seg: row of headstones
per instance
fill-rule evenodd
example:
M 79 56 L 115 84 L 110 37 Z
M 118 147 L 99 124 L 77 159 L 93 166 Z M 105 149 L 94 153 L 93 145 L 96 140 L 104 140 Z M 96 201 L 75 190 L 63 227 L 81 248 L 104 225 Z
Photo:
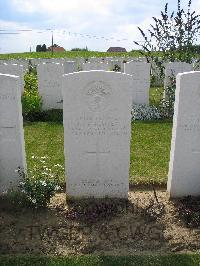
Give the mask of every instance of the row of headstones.
M 62 103 L 63 99 L 61 91 L 62 91 L 62 75 L 70 73 L 77 72 L 75 66 L 75 62 L 67 62 L 63 64 L 56 63 L 48 64 L 42 64 L 38 65 L 37 69 L 38 79 L 38 84 L 39 94 L 41 95 L 43 103 L 43 110 L 54 109 L 62 109 Z M 132 96 L 132 104 L 149 104 L 149 98 L 150 76 L 150 64 L 145 63 L 141 62 L 132 62 L 132 61 L 123 65 L 125 65 L 124 73 L 132 75 L 132 82 L 131 86 Z M 115 61 L 111 64 L 105 63 L 87 63 L 83 64 L 83 71 L 100 70 L 108 71 L 112 69 L 116 63 Z
M 82 64 L 87 62 L 94 63 L 98 63 L 102 62 L 107 63 L 112 60 L 123 62 L 136 61 L 142 62 L 146 62 L 146 58 L 142 57 L 93 57 L 85 58 L 81 57 L 78 57 L 74 58 L 36 58 L 16 59 L 0 59 L 0 65 L 5 63 L 10 64 L 18 64 L 23 65 L 27 69 L 30 62 L 34 65 L 36 66 L 36 65 L 44 63 L 53 63 L 51 62 L 57 63 L 61 63 L 61 64 L 68 61 L 75 61 L 77 66 L 78 65 L 81 66 Z
M 136 61 L 131 61 L 127 63 L 123 63 L 115 60 L 111 60 L 107 62 L 103 62 L 83 63 L 81 69 L 77 67 L 76 61 L 67 61 L 63 63 L 46 63 L 38 64 L 37 66 L 39 93 L 42 98 L 42 106 L 43 110 L 56 109 L 62 109 L 62 105 L 63 99 L 61 91 L 62 84 L 61 79 L 62 75 L 65 74 L 76 72 L 79 70 L 87 71 L 94 70 L 102 70 L 106 71 L 113 70 L 116 65 L 120 63 L 120 71 L 124 73 L 132 75 L 132 83 L 131 87 L 132 91 L 132 104 L 142 104 L 149 105 L 150 74 L 150 64 L 148 63 Z M 168 86 L 170 82 L 170 77 L 179 73 L 187 72 L 192 70 L 192 65 L 185 63 L 176 62 L 166 64 L 165 69 L 165 76 L 164 87 Z M 15 64 L 2 64 L 0 67 L 0 73 L 13 74 L 21 77 L 21 88 L 23 93 L 24 77 L 24 70 L 23 66 Z
M 91 197 L 98 197 L 127 198 L 129 189 L 130 144 L 131 130 L 131 88 L 133 81 L 130 75 L 115 72 L 97 71 L 92 71 L 63 75 L 62 82 L 64 129 L 64 142 L 65 162 L 67 195 L 74 198 Z M 168 181 L 168 190 L 171 197 L 177 197 L 191 195 L 200 195 L 200 133 L 200 72 L 190 72 L 177 75 L 177 82 L 175 108 Z M 0 192 L 6 191 L 10 188 L 18 186 L 20 179 L 16 170 L 20 168 L 26 170 L 26 166 L 20 86 L 20 77 L 0 73 Z
M 9 59 L 5 60 L 1 59 L 0 61 L 0 65 L 5 64 L 3 63 L 10 64 L 15 64 L 22 65 L 27 70 L 30 62 L 34 66 L 45 63 L 52 63 L 52 62 L 56 63 L 60 63 L 62 64 L 69 61 L 74 61 L 76 65 L 76 68 L 81 70 L 84 63 L 106 63 L 110 63 L 111 61 L 115 61 L 118 66 L 121 67 L 122 73 L 123 71 L 123 63 L 132 61 L 137 62 L 147 62 L 146 58 L 144 57 L 108 57 L 100 58 L 102 57 L 97 57 L 83 58 L 80 57 L 76 58 L 37 58 L 17 59 Z M 151 62 L 151 74 L 155 76 L 159 79 L 160 75 L 159 69 L 154 62 Z M 192 66 L 195 71 L 200 70 L 200 63 L 197 59 L 193 59 Z

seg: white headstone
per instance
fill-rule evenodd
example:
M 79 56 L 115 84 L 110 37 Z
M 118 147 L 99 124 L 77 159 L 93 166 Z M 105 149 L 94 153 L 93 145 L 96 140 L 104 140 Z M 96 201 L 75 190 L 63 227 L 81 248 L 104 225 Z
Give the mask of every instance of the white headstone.
M 66 75 L 63 77 L 63 96 L 64 134 L 66 166 L 66 176 L 67 174 L 66 187 L 67 195 L 74 198 L 89 197 L 101 198 L 105 197 L 128 198 L 129 185 L 130 145 L 131 121 L 131 94 L 130 87 L 132 83 L 132 78 L 128 75 L 114 72 L 96 71 L 89 72 L 82 72 Z
M 173 126 L 169 169 L 168 180 L 168 190 L 171 197 L 179 197 L 191 195 L 195 196 L 200 195 L 200 72 L 191 72 L 177 75 L 175 98 L 175 106 L 173 122 Z
M 133 80 L 132 87 L 132 104 L 144 104 L 148 105 L 149 103 L 149 99 L 150 79 L 150 65 L 149 63 L 141 62 L 137 62 L 131 61 L 129 62 L 124 64 L 124 70 L 126 74 L 128 74 L 132 75 Z
M 109 71 L 111 67 L 108 63 L 100 62 L 96 63 L 92 63 L 88 62 L 90 63 L 83 63 L 82 66 L 82 70 L 85 71 L 96 70 L 100 70 Z
M 97 63 L 101 62 L 101 58 L 99 57 L 92 57 L 88 58 L 88 61 L 91 63 Z
M 64 65 L 64 74 L 73 73 L 73 72 L 77 72 L 76 66 L 76 62 L 74 61 L 66 61 L 68 62 L 64 62 L 63 67 Z
M 19 76 L 20 80 L 20 85 L 21 93 L 25 92 L 24 91 L 24 84 L 25 86 L 24 77 L 24 69 L 22 65 L 12 64 L 5 64 L 7 63 L 0 65 L 0 73 L 5 74 Z
M 161 58 L 159 58 L 160 66 L 160 68 L 155 62 L 150 60 L 151 66 L 151 77 L 152 75 L 154 80 L 152 85 L 155 86 L 159 87 L 163 87 L 164 79 L 162 72 L 161 66 L 163 69 L 164 65 Z
M 15 171 L 19 166 L 22 170 L 26 171 L 25 151 L 24 142 L 23 123 L 22 114 L 21 99 L 20 82 L 20 78 L 16 76 L 8 75 L 4 74 L 0 74 L 0 193 L 7 191 L 10 188 L 16 187 L 19 183 L 19 175 Z
M 64 68 L 62 64 L 56 63 L 42 63 L 44 64 L 39 64 L 37 67 L 38 83 L 38 87 L 39 93 L 42 98 L 42 108 L 43 110 L 56 109 L 62 109 L 62 76 L 64 73 Z
M 165 72 L 164 87 L 170 85 L 170 77 L 176 77 L 177 74 L 192 71 L 193 69 L 193 68 L 192 64 L 187 63 L 183 62 L 172 62 L 170 63 L 166 63 L 165 66 Z

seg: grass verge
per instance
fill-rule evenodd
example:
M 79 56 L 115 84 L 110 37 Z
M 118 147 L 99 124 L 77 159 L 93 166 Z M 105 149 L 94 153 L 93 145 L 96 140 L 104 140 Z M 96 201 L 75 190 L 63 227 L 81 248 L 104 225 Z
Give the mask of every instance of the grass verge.
M 90 266 L 113 265 L 111 266 L 120 265 L 135 265 L 139 266 L 140 265 L 144 266 L 149 265 L 156 266 L 160 265 L 165 266 L 196 266 L 200 265 L 200 254 L 171 254 L 169 255 L 157 255 L 155 256 L 151 255 L 119 256 L 97 256 L 63 257 L 49 257 L 17 256 L 0 256 L 0 265 L 3 266 L 3 265 L 16 266 L 45 265 L 52 266 L 65 265 L 76 266 L 74 265 L 86 266 Z
M 134 185 L 146 185 L 153 181 L 157 185 L 166 184 L 170 149 L 172 122 L 166 121 L 145 122 L 139 121 L 132 122 L 132 133 L 130 153 L 130 183 Z M 64 166 L 64 137 L 63 126 L 61 123 L 47 122 L 30 122 L 25 124 L 24 128 L 25 130 L 25 138 L 26 150 L 28 169 L 31 170 L 37 162 L 38 165 L 41 161 L 36 161 L 31 157 L 46 157 L 46 166 L 51 169 L 53 166 L 58 164 Z M 59 168 L 57 173 L 61 181 L 64 182 L 64 169 Z

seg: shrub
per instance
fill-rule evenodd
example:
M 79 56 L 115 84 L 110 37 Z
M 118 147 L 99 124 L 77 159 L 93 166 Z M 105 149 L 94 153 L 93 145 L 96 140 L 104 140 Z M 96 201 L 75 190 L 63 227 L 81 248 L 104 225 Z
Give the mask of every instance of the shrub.
M 50 201 L 51 197 L 55 195 L 56 191 L 60 189 L 60 188 L 56 182 L 52 180 L 33 179 L 25 178 L 24 181 L 20 182 L 20 183 L 19 187 L 21 192 L 26 198 L 26 199 L 30 204 L 32 206 L 36 208 L 46 207 L 47 205 Z
M 61 109 L 52 109 L 50 110 L 42 111 L 29 113 L 28 116 L 24 117 L 26 118 L 26 120 L 33 122 L 38 121 L 47 122 L 51 121 L 52 122 L 57 122 L 62 123 L 63 121 L 63 110 Z
M 169 118 L 169 119 L 173 117 L 174 111 L 175 94 L 176 86 L 176 79 L 174 75 L 170 76 L 172 77 L 169 77 L 170 82 L 168 86 L 167 85 L 165 89 L 165 93 L 164 97 L 161 102 L 159 107 L 161 115 L 164 118 Z
M 40 158 L 33 156 L 32 157 L 33 159 L 39 161 L 40 163 L 40 167 L 38 163 L 38 162 L 35 164 L 31 171 L 30 170 L 29 176 L 25 175 L 23 171 L 19 168 L 18 170 L 17 168 L 18 173 L 20 176 L 21 181 L 19 185 L 19 193 L 23 199 L 23 201 L 27 203 L 26 205 L 29 205 L 35 207 L 35 208 L 46 207 L 48 203 L 49 203 L 52 196 L 54 196 L 57 191 L 61 189 L 56 171 L 54 168 L 54 171 L 46 166 L 46 160 L 45 162 L 46 157 L 42 157 Z M 61 165 L 54 165 L 55 168 L 62 167 Z
M 22 96 L 22 104 L 23 114 L 24 118 L 28 119 L 28 117 L 32 115 L 41 111 L 41 97 L 39 96 L 38 87 L 37 77 L 33 70 L 31 71 L 26 73 L 24 79 L 25 79 L 25 83 L 24 92 Z
M 150 106 L 143 104 L 139 104 L 137 105 L 133 105 L 132 110 L 132 120 L 156 120 L 161 118 L 160 112 L 159 112 L 158 108 L 154 106 Z
M 119 72 L 121 71 L 121 67 L 119 65 L 115 64 L 112 70 L 112 71 Z

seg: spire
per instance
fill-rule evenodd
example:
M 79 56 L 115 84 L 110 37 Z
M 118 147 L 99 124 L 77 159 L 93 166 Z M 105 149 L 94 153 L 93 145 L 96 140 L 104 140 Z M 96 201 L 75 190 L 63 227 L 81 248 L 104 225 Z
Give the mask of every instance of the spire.
M 52 32 L 52 50 L 51 48 L 52 52 L 52 56 L 53 54 L 53 47 L 54 43 L 53 36 L 53 30 Z

